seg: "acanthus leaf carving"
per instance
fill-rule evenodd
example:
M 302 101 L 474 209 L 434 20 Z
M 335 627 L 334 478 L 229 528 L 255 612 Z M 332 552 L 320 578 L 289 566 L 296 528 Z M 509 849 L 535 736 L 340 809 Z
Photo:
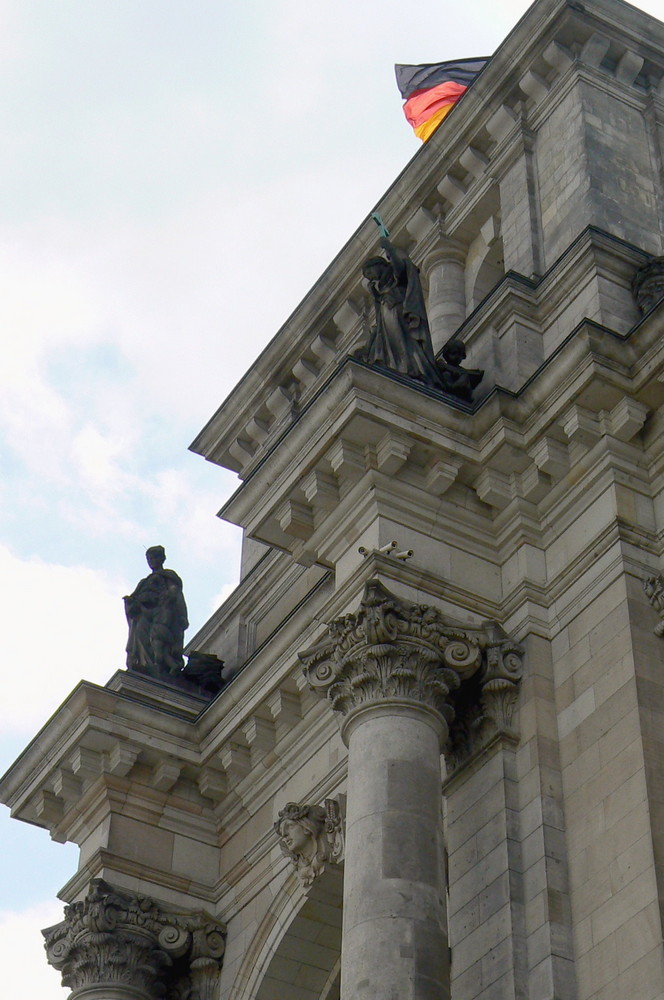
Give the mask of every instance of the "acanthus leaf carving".
M 484 737 L 499 730 L 513 735 L 513 717 L 522 671 L 522 649 L 496 623 L 488 622 L 479 627 L 460 627 L 431 606 L 407 603 L 388 591 L 377 578 L 367 582 L 358 613 L 341 616 L 330 623 L 324 639 L 299 655 L 310 687 L 320 696 L 327 699 L 333 710 L 344 716 L 359 706 L 388 699 L 407 699 L 435 709 L 449 727 L 444 751 L 452 764 L 460 763 Z
M 82 990 L 104 984 L 123 984 L 150 1000 L 159 1000 L 163 997 L 186 997 L 192 1000 L 213 1000 L 224 954 L 225 926 L 206 913 L 170 911 L 150 897 L 120 892 L 101 879 L 93 879 L 87 897 L 66 906 L 64 921 L 43 931 L 48 962 L 61 972 L 63 985 L 73 990 Z M 197 961 L 202 958 L 207 962 L 207 978 L 203 989 L 197 988 Z
M 481 700 L 484 716 L 497 730 L 511 732 L 514 712 L 519 686 L 523 672 L 521 647 L 508 638 L 487 648 L 486 657 L 486 665 L 481 678 Z
M 358 705 L 386 698 L 410 698 L 434 708 L 450 721 L 449 693 L 458 687 L 464 677 L 472 675 L 481 664 L 481 646 L 477 637 L 450 625 L 436 609 L 423 605 L 407 604 L 388 591 L 378 579 L 368 581 L 358 614 L 347 614 L 330 623 L 327 638 L 299 655 L 309 684 L 318 694 L 329 699 L 333 709 L 345 715 Z

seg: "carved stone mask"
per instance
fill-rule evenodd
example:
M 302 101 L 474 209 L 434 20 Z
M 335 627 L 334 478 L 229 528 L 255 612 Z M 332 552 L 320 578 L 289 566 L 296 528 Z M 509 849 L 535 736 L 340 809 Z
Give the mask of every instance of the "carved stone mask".
M 281 836 L 288 850 L 295 854 L 305 854 L 308 845 L 311 851 L 313 841 L 313 837 L 301 824 L 294 820 L 284 820 L 281 825 Z

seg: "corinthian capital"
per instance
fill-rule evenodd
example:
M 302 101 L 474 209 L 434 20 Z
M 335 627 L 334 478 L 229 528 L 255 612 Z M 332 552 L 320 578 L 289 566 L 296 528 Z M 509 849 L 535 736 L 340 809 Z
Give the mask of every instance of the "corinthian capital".
M 95 992 L 101 986 L 110 987 L 114 995 L 157 1000 L 167 993 L 178 991 L 192 1000 L 212 1000 L 219 976 L 225 945 L 225 927 L 206 913 L 168 912 L 150 897 L 124 894 L 100 879 L 95 879 L 85 899 L 65 907 L 65 920 L 43 931 L 48 962 L 62 973 L 62 986 L 70 988 L 79 997 L 84 998 L 87 991 Z M 206 973 L 205 982 L 201 983 L 202 966 Z
M 463 734 L 511 729 L 512 714 L 522 674 L 521 649 L 494 623 L 487 623 L 477 628 L 463 628 L 448 620 L 436 608 L 404 602 L 385 588 L 376 578 L 366 584 L 359 611 L 332 621 L 321 641 L 299 655 L 311 689 L 329 701 L 333 710 L 345 715 L 362 705 L 397 699 L 415 701 L 437 711 L 447 724 L 451 736 L 446 749 L 457 761 L 473 748 Z
M 450 625 L 436 609 L 427 606 L 407 604 L 388 591 L 376 578 L 367 582 L 359 612 L 336 619 L 329 625 L 328 634 L 321 642 L 300 654 L 310 686 L 320 695 L 328 698 L 334 710 L 345 714 L 362 704 L 388 698 L 407 698 L 437 709 L 449 722 L 453 716 L 449 696 L 465 678 L 473 675 L 481 665 L 481 645 L 476 636 Z

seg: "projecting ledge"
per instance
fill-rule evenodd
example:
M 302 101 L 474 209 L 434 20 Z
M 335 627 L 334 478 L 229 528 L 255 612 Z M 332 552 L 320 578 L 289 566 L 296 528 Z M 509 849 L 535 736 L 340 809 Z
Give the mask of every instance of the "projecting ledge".
M 110 788 L 124 779 L 139 761 L 156 779 L 150 783 L 156 788 L 164 781 L 164 766 L 183 768 L 197 765 L 199 756 L 193 723 L 195 716 L 190 696 L 177 691 L 158 700 L 156 694 L 164 685 L 146 681 L 155 691 L 150 698 L 142 691 L 140 678 L 133 683 L 117 673 L 112 680 L 123 690 L 111 690 L 82 680 L 0 780 L 0 800 L 10 807 L 14 817 L 48 829 L 54 840 L 78 840 L 75 831 L 99 782 Z
M 142 675 L 134 671 L 118 670 L 105 685 L 107 689 L 117 692 L 147 707 L 169 712 L 186 721 L 194 721 L 210 702 L 211 698 L 185 691 L 166 681 Z
M 418 453 L 412 449 L 424 449 L 424 462 L 450 452 L 462 458 L 473 455 L 473 423 L 476 418 L 469 406 L 403 376 L 348 358 L 294 421 L 219 513 L 222 517 L 245 528 L 250 535 L 282 548 L 291 548 L 290 534 L 302 539 L 316 530 L 338 497 L 342 498 L 367 469 L 375 468 L 391 476 Z M 260 530 L 270 521 L 270 532 Z

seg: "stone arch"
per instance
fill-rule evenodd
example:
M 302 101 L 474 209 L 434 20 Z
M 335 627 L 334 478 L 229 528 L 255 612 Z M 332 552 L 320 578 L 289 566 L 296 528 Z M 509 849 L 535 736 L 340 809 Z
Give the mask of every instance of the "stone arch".
M 476 273 L 472 293 L 472 303 L 473 309 L 481 302 L 504 276 L 504 256 L 502 240 L 498 238 L 489 248 Z
M 343 875 L 343 865 L 324 871 L 305 892 L 301 887 L 294 873 L 288 877 L 263 920 L 244 958 L 231 993 L 232 1000 L 339 1000 Z
M 320 995 L 319 1000 L 340 1000 L 340 984 L 341 962 L 341 956 L 339 956 L 333 970 L 328 979 L 326 985 Z
M 499 233 L 499 222 L 492 216 L 481 228 L 477 236 L 469 246 L 466 261 L 465 283 L 466 287 L 466 298 L 469 312 L 476 308 L 502 278 L 505 272 L 504 263 L 503 241 Z

